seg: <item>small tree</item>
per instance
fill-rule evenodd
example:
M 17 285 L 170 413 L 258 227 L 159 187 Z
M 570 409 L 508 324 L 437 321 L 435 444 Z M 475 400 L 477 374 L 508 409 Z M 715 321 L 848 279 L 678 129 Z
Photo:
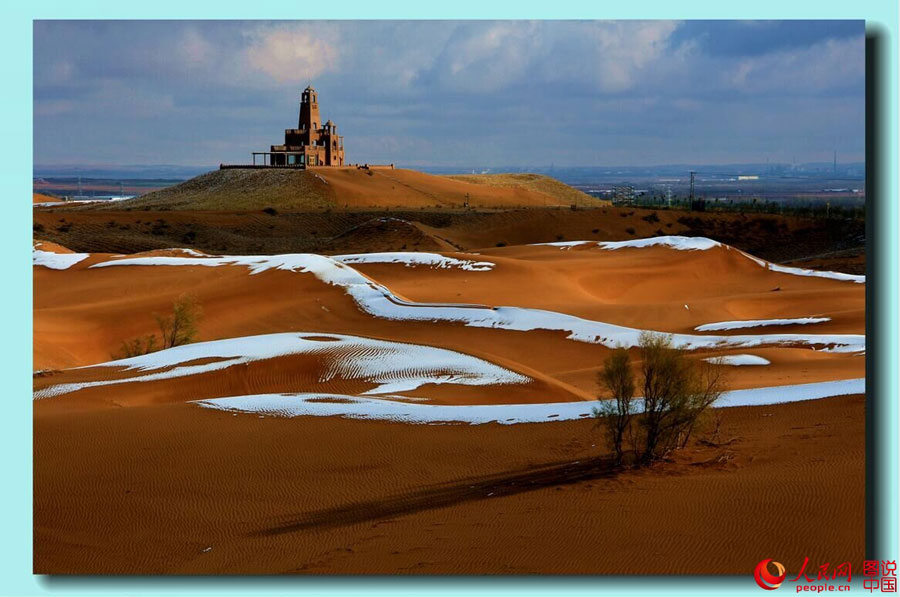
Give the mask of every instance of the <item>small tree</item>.
M 600 406 L 593 411 L 595 416 L 604 420 L 608 436 L 608 440 L 614 451 L 616 466 L 621 466 L 623 459 L 623 439 L 630 425 L 632 417 L 632 402 L 635 388 L 634 377 L 630 367 L 630 360 L 626 349 L 618 346 L 607 359 L 603 370 L 598 375 L 600 383 L 605 386 L 612 395 L 612 400 L 601 400 Z
M 197 325 L 202 315 L 202 310 L 193 295 L 183 295 L 174 302 L 172 315 L 155 315 L 156 321 L 162 335 L 162 348 L 169 348 L 192 342 L 197 333 Z
M 653 460 L 665 457 L 671 450 L 686 446 L 699 416 L 723 394 L 723 379 L 721 367 L 717 362 L 698 365 L 687 358 L 686 351 L 673 347 L 672 336 L 647 332 L 642 332 L 639 341 L 642 360 L 641 368 L 643 379 L 644 406 L 640 419 L 644 432 L 644 448 L 640 458 L 641 464 L 650 464 Z
M 182 295 L 173 304 L 172 314 L 164 316 L 157 314 L 153 314 L 162 335 L 162 344 L 158 343 L 156 335 L 151 334 L 128 341 L 123 341 L 118 352 L 112 355 L 114 359 L 129 358 L 192 342 L 197 333 L 197 327 L 202 315 L 202 310 L 194 297 L 189 295 Z

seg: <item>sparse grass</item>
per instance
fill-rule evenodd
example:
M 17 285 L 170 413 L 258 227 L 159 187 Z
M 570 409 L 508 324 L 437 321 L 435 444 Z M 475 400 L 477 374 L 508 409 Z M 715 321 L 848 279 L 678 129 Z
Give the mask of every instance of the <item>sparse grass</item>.
M 304 170 L 248 170 L 232 169 L 212 171 L 177 185 L 149 193 L 129 202 L 129 208 L 164 210 L 262 210 L 271 215 L 276 215 L 268 211 L 275 204 L 283 209 L 317 209 L 331 206 L 331 202 L 323 185 L 312 172 Z

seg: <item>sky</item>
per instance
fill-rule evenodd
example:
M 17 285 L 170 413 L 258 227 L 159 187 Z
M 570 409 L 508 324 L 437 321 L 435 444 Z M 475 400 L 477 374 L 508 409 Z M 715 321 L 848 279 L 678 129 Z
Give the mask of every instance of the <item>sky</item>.
M 836 149 L 841 162 L 864 161 L 865 133 L 864 21 L 36 21 L 34 25 L 34 163 L 38 165 L 151 165 L 215 166 L 221 163 L 249 163 L 251 153 L 283 142 L 283 129 L 296 127 L 301 90 L 311 83 L 317 90 L 322 120 L 333 119 L 344 138 L 347 163 L 390 163 L 419 167 L 516 166 L 613 166 L 831 161 Z

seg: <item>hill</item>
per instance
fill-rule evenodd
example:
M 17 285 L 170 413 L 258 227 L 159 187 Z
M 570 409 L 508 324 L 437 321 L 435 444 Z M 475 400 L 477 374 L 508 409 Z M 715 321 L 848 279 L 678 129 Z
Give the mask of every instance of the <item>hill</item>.
M 59 198 L 41 193 L 33 192 L 33 203 L 43 203 L 60 202 Z
M 497 174 L 462 175 L 451 175 L 446 177 L 454 180 L 493 187 L 523 188 L 542 193 L 560 200 L 566 204 L 576 204 L 581 205 L 586 194 L 551 177 L 532 173 L 499 173 Z
M 347 209 L 389 208 L 394 209 L 461 208 L 467 203 L 471 208 L 499 208 L 596 205 L 598 201 L 579 191 L 546 176 L 530 174 L 453 177 L 431 175 L 412 170 L 387 168 L 327 167 L 302 170 L 284 169 L 229 169 L 212 171 L 174 186 L 150 193 L 129 202 L 128 207 L 181 210 L 257 210 L 269 207 L 291 211 L 328 208 Z

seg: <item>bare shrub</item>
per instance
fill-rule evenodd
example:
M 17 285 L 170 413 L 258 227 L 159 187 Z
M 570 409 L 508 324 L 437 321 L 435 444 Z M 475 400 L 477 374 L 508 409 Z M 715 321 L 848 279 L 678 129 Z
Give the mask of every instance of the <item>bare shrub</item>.
M 643 430 L 643 452 L 640 457 L 640 462 L 645 465 L 665 457 L 673 450 L 685 446 L 699 418 L 723 393 L 723 372 L 720 364 L 703 362 L 699 365 L 687 358 L 687 351 L 673 347 L 672 336 L 643 331 L 639 341 L 642 361 L 641 368 L 643 379 L 644 406 L 638 420 Z
M 151 334 L 128 341 L 123 341 L 118 352 L 112 355 L 114 359 L 129 358 L 192 342 L 196 335 L 199 322 L 202 316 L 202 309 L 193 296 L 189 295 L 182 295 L 173 304 L 173 312 L 169 315 L 154 315 L 162 337 L 161 343 L 155 334 Z
M 612 400 L 602 400 L 598 408 L 593 409 L 594 416 L 603 419 L 606 424 L 607 437 L 615 455 L 615 466 L 621 466 L 624 454 L 623 445 L 623 439 L 630 426 L 633 413 L 632 405 L 635 388 L 634 376 L 630 366 L 630 359 L 626 349 L 622 347 L 617 347 L 606 361 L 603 370 L 598 375 L 599 380 L 609 391 L 612 395 Z
M 162 348 L 169 348 L 192 342 L 197 333 L 197 326 L 202 315 L 200 306 L 192 295 L 182 295 L 173 303 L 173 314 L 165 316 L 156 314 L 155 318 L 162 335 Z
M 605 423 L 608 440 L 614 452 L 616 465 L 621 465 L 625 457 L 624 439 L 628 436 L 637 466 L 644 466 L 666 457 L 674 450 L 685 447 L 702 416 L 724 391 L 723 368 L 719 362 L 697 362 L 689 358 L 687 350 L 676 348 L 670 335 L 642 331 L 638 343 L 643 400 L 634 398 L 636 384 L 628 353 L 623 347 L 617 347 L 607 359 L 598 377 L 600 382 L 612 395 L 612 400 L 601 400 L 601 405 L 593 410 L 594 415 Z
M 120 359 L 129 358 L 146 354 L 158 350 L 157 345 L 157 339 L 155 335 L 151 334 L 141 338 L 136 338 L 130 341 L 123 341 L 118 352 L 113 355 L 113 359 Z

